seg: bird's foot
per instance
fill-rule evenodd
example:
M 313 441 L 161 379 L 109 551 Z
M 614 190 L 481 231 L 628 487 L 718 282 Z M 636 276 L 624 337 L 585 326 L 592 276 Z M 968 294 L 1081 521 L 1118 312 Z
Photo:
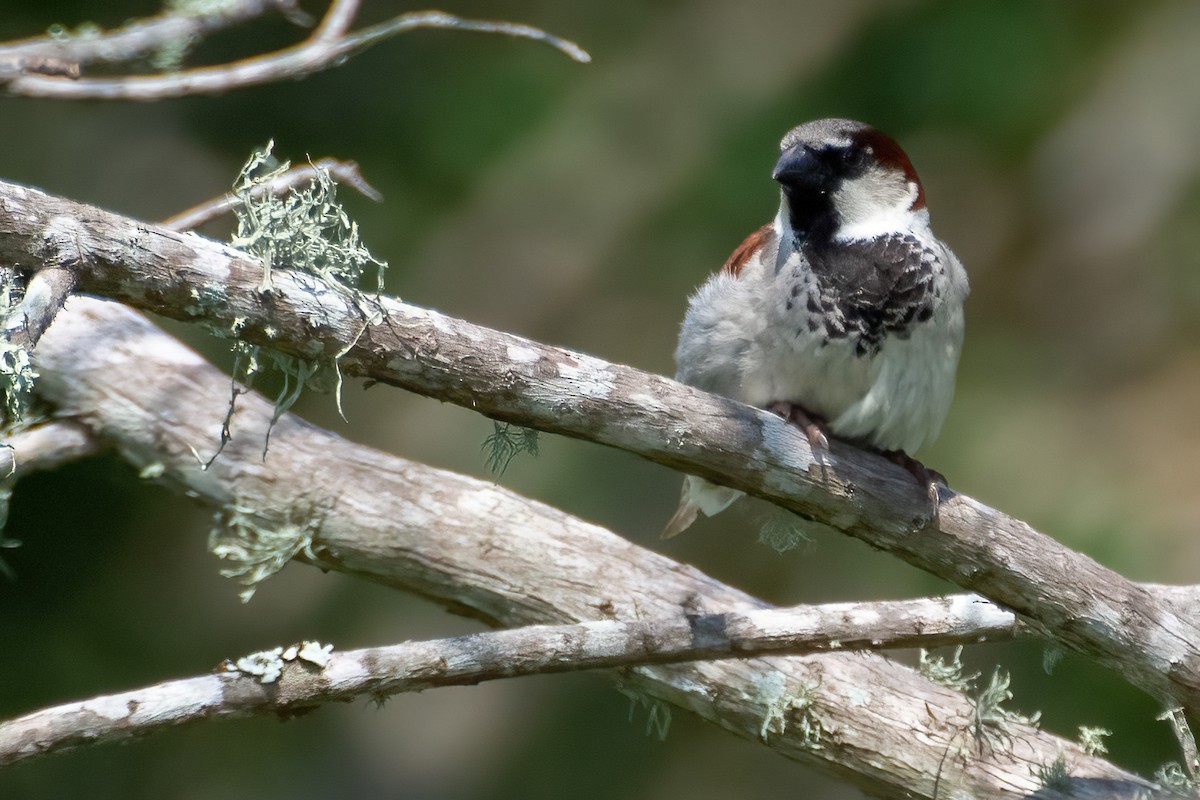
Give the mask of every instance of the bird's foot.
M 902 467 L 912 475 L 920 485 L 924 487 L 930 502 L 932 511 L 931 519 L 935 524 L 938 520 L 941 499 L 939 486 L 948 488 L 947 481 L 943 475 L 935 470 L 931 469 L 901 450 L 882 451 L 881 455 Z
M 829 450 L 829 442 L 825 427 L 826 423 L 821 417 L 805 410 L 799 405 L 786 401 L 776 401 L 767 405 L 766 410 L 776 414 L 800 428 L 804 433 L 812 450 Z

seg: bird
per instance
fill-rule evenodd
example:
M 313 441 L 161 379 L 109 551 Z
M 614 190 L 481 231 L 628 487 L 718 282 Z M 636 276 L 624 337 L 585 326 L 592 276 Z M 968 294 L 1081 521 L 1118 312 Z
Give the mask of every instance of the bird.
M 964 331 L 964 303 L 970 290 L 960 259 L 931 230 L 924 188 L 908 156 L 892 138 L 864 122 L 833 118 L 806 122 L 785 133 L 771 178 L 779 184 L 780 204 L 774 220 L 753 232 L 690 298 L 675 352 L 677 381 L 780 414 L 803 431 L 815 454 L 828 449 L 828 435 L 878 451 L 907 469 L 927 489 L 936 516 L 942 478 L 909 455 L 937 436 L 950 407 Z M 688 528 L 701 512 L 715 516 L 743 493 L 688 474 L 678 508 L 662 533 L 666 539 Z

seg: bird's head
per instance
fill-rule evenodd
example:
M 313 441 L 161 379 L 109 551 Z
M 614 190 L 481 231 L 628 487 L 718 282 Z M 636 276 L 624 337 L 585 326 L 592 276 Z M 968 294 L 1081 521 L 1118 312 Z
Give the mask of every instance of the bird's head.
M 803 124 L 786 133 L 780 144 L 781 154 L 772 176 L 782 187 L 780 222 L 803 240 L 820 240 L 862 238 L 910 227 L 915 215 L 923 215 L 925 206 L 923 187 L 908 157 L 892 138 L 864 123 L 842 119 L 823 119 Z

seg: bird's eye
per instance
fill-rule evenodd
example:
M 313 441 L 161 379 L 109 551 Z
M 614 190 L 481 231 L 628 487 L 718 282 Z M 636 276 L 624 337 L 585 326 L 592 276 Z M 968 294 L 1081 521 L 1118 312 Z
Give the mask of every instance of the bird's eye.
M 842 161 L 845 166 L 852 169 L 856 169 L 862 166 L 866 160 L 866 154 L 862 149 L 854 147 L 848 147 L 842 153 Z

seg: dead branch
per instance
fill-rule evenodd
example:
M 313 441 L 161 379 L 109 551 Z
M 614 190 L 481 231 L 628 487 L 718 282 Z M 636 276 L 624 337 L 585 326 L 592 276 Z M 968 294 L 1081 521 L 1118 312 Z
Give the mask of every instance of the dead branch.
M 972 594 L 944 598 L 872 603 L 848 603 L 673 617 L 646 621 L 604 620 L 554 626 L 538 626 L 343 652 L 322 653 L 314 660 L 296 657 L 251 659 L 280 669 L 278 677 L 242 671 L 234 660 L 216 674 L 166 682 L 132 691 L 43 709 L 0 724 L 0 766 L 82 745 L 118 741 L 197 720 L 269 714 L 283 715 L 332 701 L 346 701 L 365 695 L 378 699 L 397 693 L 535 674 L 692 661 L 734 656 L 802 654 L 841 649 L 935 646 L 1012 638 L 1020 628 L 1015 616 Z
M 277 272 L 272 290 L 262 292 L 262 264 L 242 253 L 192 235 L 182 235 L 14 184 L 0 184 L 0 258 L 19 264 L 57 258 L 43 245 L 68 232 L 84 257 L 75 265 L 80 288 L 169 316 L 232 325 L 237 319 L 242 338 L 308 359 L 338 359 L 342 373 L 367 377 L 471 408 L 502 420 L 608 444 L 741 489 L 839 529 L 1015 611 L 1066 646 L 1107 665 L 1165 702 L 1200 711 L 1200 621 L 1136 584 L 1020 522 L 961 494 L 945 500 L 937 521 L 926 519 L 926 500 L 905 471 L 876 456 L 837 442 L 819 462 L 798 433 L 774 415 L 652 375 L 472 324 L 394 300 L 383 300 L 384 321 L 368 325 L 352 297 L 312 276 Z
M 0 321 L 0 333 L 4 342 L 31 350 L 51 323 L 74 288 L 75 272 L 63 266 L 46 266 L 35 273 L 29 280 L 20 303 L 6 318 Z M 63 242 L 64 248 L 61 252 L 64 258 L 69 258 L 69 245 Z
M 263 462 L 260 445 L 273 413 L 269 402 L 247 394 L 235 422 L 236 438 L 207 472 L 194 455 L 211 449 L 219 439 L 229 379 L 127 308 L 75 297 L 38 346 L 39 392 L 58 407 L 72 409 L 136 467 L 154 466 L 163 478 L 216 505 L 251 509 L 263 525 L 281 528 L 300 519 L 313 524 L 310 552 L 321 564 L 425 596 L 503 627 L 594 620 L 678 619 L 682 614 L 725 614 L 763 608 L 762 602 L 600 528 L 486 482 L 435 469 L 352 444 L 286 414 L 275 427 L 271 457 Z M 968 732 L 973 706 L 963 695 L 926 679 L 913 670 L 871 653 L 829 653 L 817 656 L 760 658 L 634 668 L 617 673 L 626 687 L 686 708 L 741 736 L 762 741 L 780 753 L 833 772 L 882 797 L 930 797 L 939 771 L 943 798 L 950 788 L 976 798 L 1013 798 L 1038 791 L 1039 770 L 1062 754 L 1072 769 L 1074 797 L 1111 797 L 1151 791 L 1148 785 L 1066 741 L 1016 721 L 1006 729 L 1009 746 L 978 754 Z
M 0 84 L 15 80 L 24 75 L 59 75 L 70 78 L 78 78 L 83 67 L 96 63 L 118 64 L 144 57 L 176 42 L 197 40 L 276 10 L 294 22 L 303 23 L 307 16 L 300 11 L 294 0 L 229 0 L 216 7 L 210 5 L 195 13 L 180 9 L 168 10 L 152 18 L 132 21 L 113 31 L 90 31 L 41 36 L 0 45 Z
M 356 31 L 349 30 L 359 9 L 359 0 L 332 0 L 321 22 L 307 39 L 289 48 L 220 65 L 182 69 L 164 74 L 83 77 L 78 66 L 93 60 L 123 61 L 174 42 L 181 42 L 262 13 L 269 7 L 295 8 L 290 2 L 245 2 L 237 5 L 239 14 L 174 17 L 154 23 L 140 23 L 123 32 L 50 43 L 40 39 L 0 49 L 0 83 L 9 94 L 54 99 L 119 99 L 149 101 L 185 96 L 218 94 L 245 87 L 296 79 L 340 65 L 349 58 L 386 39 L 418 29 L 431 28 L 491 33 L 533 40 L 554 47 L 580 63 L 590 62 L 590 56 L 577 44 L 528 25 L 505 22 L 466 19 L 439 11 L 412 12 Z
M 0 477 L 12 482 L 35 472 L 51 470 L 70 462 L 102 452 L 106 447 L 88 428 L 70 419 L 61 419 L 33 426 L 15 434 L 5 441 L 0 449 Z

